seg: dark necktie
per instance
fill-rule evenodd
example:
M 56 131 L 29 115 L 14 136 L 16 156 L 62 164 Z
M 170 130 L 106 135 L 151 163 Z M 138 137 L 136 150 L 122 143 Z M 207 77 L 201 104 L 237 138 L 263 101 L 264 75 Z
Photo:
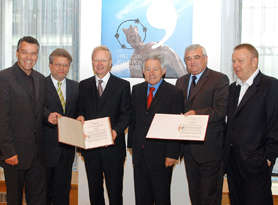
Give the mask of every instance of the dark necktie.
M 103 92 L 103 89 L 101 83 L 102 85 L 103 80 L 98 80 L 98 92 L 99 96 L 102 96 Z
M 197 77 L 193 75 L 192 78 L 192 79 L 189 92 L 188 96 L 188 100 L 190 96 L 192 91 L 196 85 L 196 81 Z
M 156 89 L 154 87 L 150 87 L 149 90 L 149 94 L 147 100 L 147 108 L 149 109 L 150 106 L 153 98 L 153 91 Z

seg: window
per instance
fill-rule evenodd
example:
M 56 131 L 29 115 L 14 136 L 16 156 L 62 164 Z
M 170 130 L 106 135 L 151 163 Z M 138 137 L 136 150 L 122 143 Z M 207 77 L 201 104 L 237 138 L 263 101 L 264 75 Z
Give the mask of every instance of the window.
M 259 55 L 259 66 L 260 70 L 266 74 L 278 78 L 278 72 L 277 68 L 278 62 L 278 42 L 277 38 L 278 34 L 278 26 L 277 22 L 278 16 L 278 0 L 242 0 L 242 26 L 241 41 L 250 43 L 254 45 L 258 49 Z
M 49 65 L 48 57 L 53 50 L 57 48 L 64 48 L 70 52 L 73 58 L 73 60 L 70 71 L 68 75 L 70 79 L 78 80 L 79 72 L 79 17 L 79 13 L 80 0 L 61 0 L 57 1 L 53 0 L 1 0 L 0 17 L 1 15 L 1 30 L 0 39 L 1 43 L 0 52 L 1 56 L 0 61 L 0 68 L 2 69 L 10 66 L 17 60 L 15 54 L 18 40 L 23 36 L 30 35 L 38 39 L 41 45 L 38 62 L 34 68 L 45 75 L 49 74 L 48 63 Z

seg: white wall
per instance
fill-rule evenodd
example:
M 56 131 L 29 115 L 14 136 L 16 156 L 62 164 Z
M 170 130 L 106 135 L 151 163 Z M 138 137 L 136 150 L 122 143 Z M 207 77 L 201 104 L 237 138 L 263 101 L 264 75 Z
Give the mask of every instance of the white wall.
M 194 0 L 193 21 L 193 43 L 201 43 L 207 50 L 209 58 L 208 66 L 216 70 L 219 70 L 220 64 L 221 21 L 220 15 L 221 5 L 221 0 Z M 91 76 L 92 76 L 91 58 L 91 54 L 94 47 L 100 45 L 101 35 L 101 0 L 81 0 L 81 22 L 80 45 L 80 81 Z M 173 173 L 171 197 L 172 197 L 172 204 L 175 205 L 190 204 L 190 203 L 186 178 L 184 167 L 184 162 L 176 166 Z M 127 157 L 125 166 L 123 195 L 124 197 L 124 205 L 130 205 L 135 204 L 134 199 L 133 174 L 131 156 L 129 152 L 127 152 Z M 79 173 L 79 185 L 78 198 L 79 204 L 85 205 L 89 205 L 87 182 L 84 164 L 80 156 L 78 163 Z M 128 79 L 132 85 L 142 81 L 142 79 Z M 174 83 L 175 79 L 170 81 Z

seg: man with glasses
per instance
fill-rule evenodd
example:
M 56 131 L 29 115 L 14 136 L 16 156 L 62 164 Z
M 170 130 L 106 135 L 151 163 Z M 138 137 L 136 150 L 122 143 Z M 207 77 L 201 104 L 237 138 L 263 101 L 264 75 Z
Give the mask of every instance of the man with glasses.
M 184 115 L 209 115 L 209 120 L 205 140 L 202 142 L 196 142 L 192 141 L 183 143 L 182 148 L 182 154 L 184 158 L 188 182 L 190 198 L 193 205 L 220 205 L 221 203 L 223 176 L 223 166 L 222 155 L 224 139 L 225 119 L 228 97 L 229 81 L 227 76 L 219 72 L 217 72 L 207 68 L 207 62 L 208 58 L 205 48 L 198 44 L 193 44 L 186 48 L 184 59 L 187 67 L 188 73 L 177 80 L 176 86 L 184 92 Z
M 42 149 L 46 167 L 47 169 L 47 205 L 69 205 L 69 195 L 71 186 L 72 168 L 75 152 L 75 147 L 58 142 L 58 132 L 57 127 L 45 121 L 43 127 Z M 77 118 L 77 112 L 78 90 L 79 90 L 78 83 L 72 80 L 66 78 L 69 71 L 72 60 L 71 56 L 65 49 L 57 48 L 49 55 L 49 66 L 51 74 L 46 79 L 46 103 L 45 118 L 49 117 L 50 118 L 57 123 L 58 116 L 65 116 L 73 118 Z

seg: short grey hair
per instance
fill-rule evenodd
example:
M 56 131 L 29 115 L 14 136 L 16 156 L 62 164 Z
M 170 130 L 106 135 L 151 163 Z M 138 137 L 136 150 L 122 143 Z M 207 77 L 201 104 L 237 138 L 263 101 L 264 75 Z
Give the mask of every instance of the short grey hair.
M 198 44 L 193 44 L 189 46 L 185 49 L 184 58 L 187 52 L 195 50 L 201 48 L 202 52 L 203 55 L 206 56 L 207 56 L 207 54 L 206 50 L 202 45 Z
M 144 58 L 143 66 L 143 70 L 145 70 L 145 63 L 146 61 L 151 59 L 156 60 L 158 60 L 160 62 L 161 68 L 164 68 L 164 58 L 160 55 L 150 55 Z

